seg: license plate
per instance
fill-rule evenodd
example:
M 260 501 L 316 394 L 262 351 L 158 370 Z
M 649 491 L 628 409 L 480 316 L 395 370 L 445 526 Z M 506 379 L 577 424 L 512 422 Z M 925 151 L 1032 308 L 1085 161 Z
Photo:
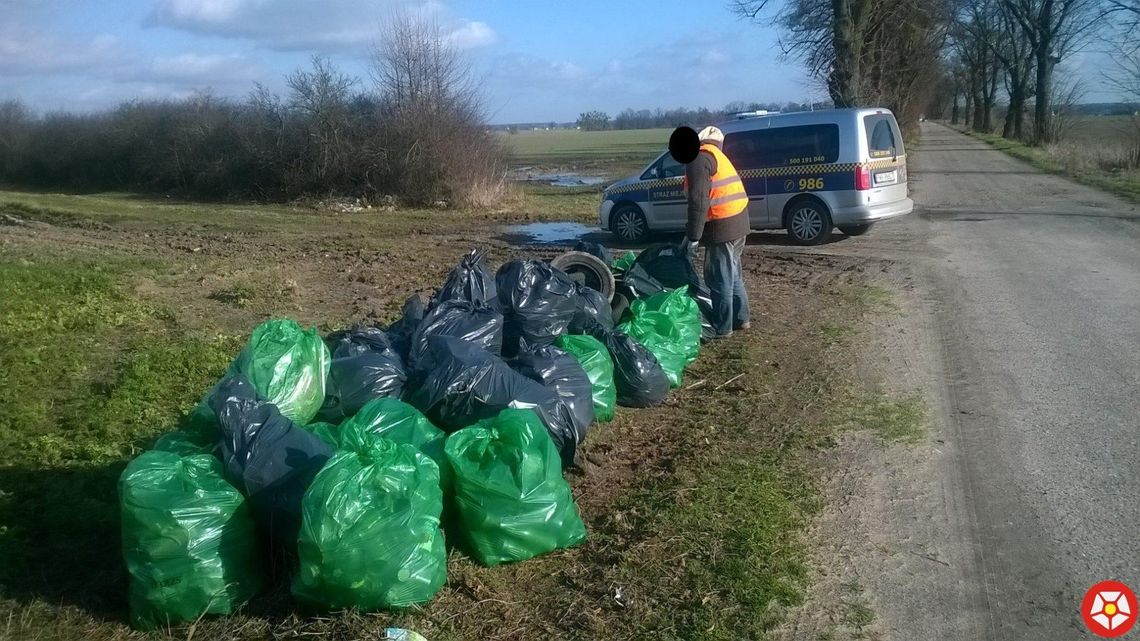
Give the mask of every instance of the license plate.
M 898 182 L 898 170 L 892 170 L 874 174 L 874 185 L 883 185 L 894 184 Z

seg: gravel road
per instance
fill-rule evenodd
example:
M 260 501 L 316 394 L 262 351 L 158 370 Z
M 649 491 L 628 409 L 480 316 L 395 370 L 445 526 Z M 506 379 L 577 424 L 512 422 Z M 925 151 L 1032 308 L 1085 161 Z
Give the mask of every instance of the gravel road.
M 917 448 L 893 446 L 871 455 L 856 445 L 839 466 L 860 468 L 831 483 L 834 507 L 822 528 L 832 531 L 831 569 L 860 582 L 878 618 L 868 636 L 887 639 L 1040 640 L 1093 638 L 1077 614 L 1084 591 L 1099 580 L 1116 578 L 1140 590 L 1140 208 L 1099 191 L 1042 172 L 940 124 L 923 123 L 923 140 L 909 157 L 915 214 L 882 224 L 865 237 L 839 240 L 808 251 L 886 261 L 905 275 L 909 312 L 883 329 L 908 338 L 886 373 L 925 382 L 933 416 L 930 442 Z M 814 632 L 802 614 L 790 638 L 809 638 Z

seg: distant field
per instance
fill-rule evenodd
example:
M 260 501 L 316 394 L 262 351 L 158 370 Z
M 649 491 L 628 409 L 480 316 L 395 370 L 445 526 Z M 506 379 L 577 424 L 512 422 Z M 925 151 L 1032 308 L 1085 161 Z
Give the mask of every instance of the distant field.
M 1109 146 L 1124 145 L 1136 135 L 1137 129 L 1130 116 L 1087 116 L 1076 119 L 1063 142 L 1074 144 L 1095 144 L 1099 146 Z
M 502 134 L 513 155 L 512 164 L 517 167 L 534 165 L 544 167 L 597 171 L 612 175 L 627 173 L 645 165 L 657 154 L 666 148 L 671 129 L 647 129 L 643 130 L 598 131 L 559 130 L 549 131 L 525 131 L 514 134 Z

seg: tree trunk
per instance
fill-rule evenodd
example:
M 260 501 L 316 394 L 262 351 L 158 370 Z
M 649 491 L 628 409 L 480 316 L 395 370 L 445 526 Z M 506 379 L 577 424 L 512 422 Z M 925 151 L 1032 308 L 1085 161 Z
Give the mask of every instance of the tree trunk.
M 1052 75 L 1054 63 L 1050 53 L 1051 40 L 1042 39 L 1036 53 L 1036 89 L 1034 123 L 1035 140 L 1038 144 L 1050 142 L 1051 122 Z
M 1009 106 L 1006 116 L 1002 134 L 1004 138 L 1020 140 L 1023 134 L 1024 122 L 1024 111 L 1027 88 L 1027 69 L 1010 69 L 1009 84 Z
M 951 124 L 955 125 L 959 124 L 960 113 L 959 112 L 959 93 L 956 88 L 953 96 L 952 107 L 952 111 Z
M 993 111 L 996 103 L 996 99 L 999 77 L 999 68 L 995 61 L 991 60 L 988 64 L 988 87 L 983 87 L 985 104 L 984 113 L 984 127 L 985 133 L 992 133 L 994 129 L 993 122 Z
M 1010 79 L 1011 87 L 1009 94 L 1009 103 L 1003 124 L 1002 137 L 1008 139 L 1012 139 L 1014 132 L 1014 124 L 1017 102 L 1014 96 L 1016 89 L 1012 88 L 1014 82 L 1012 78 Z
M 861 6 L 865 0 L 832 0 L 833 16 L 833 47 L 835 60 L 829 84 L 830 93 L 836 107 L 854 107 L 859 105 L 860 100 L 862 44 Z
M 968 88 L 964 96 L 964 107 L 963 114 L 964 124 L 966 127 L 970 127 L 972 123 L 973 103 L 972 94 Z
M 985 114 L 984 86 L 985 82 L 981 69 L 979 68 L 972 73 L 970 82 L 971 100 L 973 104 L 973 115 L 972 119 L 974 132 L 984 132 Z

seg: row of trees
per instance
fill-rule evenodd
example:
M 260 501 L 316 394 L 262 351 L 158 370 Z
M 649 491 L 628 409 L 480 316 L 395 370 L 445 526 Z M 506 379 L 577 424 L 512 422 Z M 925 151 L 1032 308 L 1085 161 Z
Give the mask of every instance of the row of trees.
M 402 15 L 384 26 L 370 64 L 369 83 L 341 73 L 326 58 L 314 57 L 309 68 L 297 70 L 286 78 L 287 92 L 281 97 L 258 84 L 245 101 L 230 101 L 205 93 L 180 101 L 130 101 L 106 112 L 81 115 L 60 112 L 37 117 L 15 101 L 0 105 L 0 182 L 22 186 L 82 190 L 128 189 L 157 191 L 207 199 L 249 198 L 283 200 L 309 195 L 394 196 L 407 203 L 431 203 L 442 199 L 456 204 L 489 205 L 505 186 L 506 154 L 497 138 L 486 129 L 479 95 L 466 64 L 435 24 Z
M 893 109 L 905 130 L 914 126 L 936 88 L 940 77 L 940 55 L 948 33 L 952 0 L 787 0 L 775 15 L 785 56 L 805 63 L 810 74 L 827 92 L 836 107 L 882 105 Z M 733 0 L 729 6 L 740 18 L 768 25 L 772 18 L 768 13 L 770 0 Z
M 737 101 L 730 103 L 719 109 L 700 108 L 696 109 L 679 108 L 665 110 L 660 108 L 655 110 L 627 108 L 612 118 L 606 113 L 599 110 L 581 113 L 576 124 L 582 130 L 669 128 L 685 125 L 701 124 L 726 120 L 739 113 L 762 110 L 774 112 L 786 112 L 803 111 L 818 107 L 826 106 L 819 103 L 766 103 Z
M 1073 96 L 1073 89 L 1056 81 L 1056 68 L 1074 53 L 1108 31 L 1112 4 L 1124 6 L 1125 2 L 1094 0 L 962 0 L 954 21 L 949 50 L 949 73 L 953 88 L 953 120 L 958 121 L 958 96 L 963 98 L 966 120 L 975 130 L 989 132 L 994 130 L 993 112 L 1000 98 L 999 87 L 1005 88 L 1006 115 L 1002 129 L 1002 136 L 1045 143 L 1057 140 L 1060 130 L 1057 110 Z M 1027 105 L 1032 99 L 1032 131 L 1026 127 Z M 1137 0 L 1125 0 L 1139 7 Z
M 1112 43 L 1116 68 L 1107 80 L 1140 102 L 1140 95 L 1131 89 L 1140 86 L 1140 0 L 788 0 L 775 14 L 785 56 L 805 63 L 812 77 L 825 87 L 837 107 L 884 105 L 895 111 L 904 127 L 911 129 L 919 116 L 929 110 L 937 114 L 950 109 L 956 122 L 961 117 L 980 131 L 993 131 L 996 104 L 1008 103 L 1002 134 L 1035 142 L 1049 142 L 1057 136 L 1056 103 L 1072 93 L 1056 83 L 1056 67 L 1090 42 Z M 768 24 L 770 0 L 731 0 L 730 6 L 741 18 Z M 1032 101 L 1032 128 L 1026 123 Z

